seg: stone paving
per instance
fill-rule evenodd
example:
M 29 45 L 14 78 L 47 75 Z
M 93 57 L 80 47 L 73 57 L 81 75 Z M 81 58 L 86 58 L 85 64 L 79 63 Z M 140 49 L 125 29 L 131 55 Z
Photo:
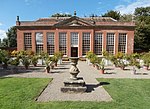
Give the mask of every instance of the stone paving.
M 91 75 L 89 74 L 92 73 L 92 69 L 85 64 L 85 65 L 81 65 L 84 63 L 79 62 L 78 69 L 79 67 L 80 72 L 79 77 L 81 77 L 81 75 L 84 79 L 88 88 L 87 92 L 83 93 L 62 93 L 60 90 L 61 87 L 63 87 L 63 83 L 64 79 L 69 78 L 69 74 L 68 69 L 69 71 L 70 65 L 65 65 L 65 68 L 69 68 L 67 69 L 65 69 L 64 72 L 63 72 L 58 75 L 52 75 L 52 76 L 54 79 L 43 92 L 39 97 L 37 101 L 45 102 L 50 101 L 111 101 L 112 99 L 110 95 L 106 92 L 102 86 L 100 86 L 99 82 Z
M 124 71 L 119 68 L 114 68 L 116 67 L 110 66 L 106 67 L 105 74 L 100 74 L 98 70 L 92 66 L 87 65 L 85 62 L 79 60 L 78 65 L 77 65 L 80 71 L 79 75 L 77 76 L 81 77 L 81 75 L 84 79 L 88 88 L 87 92 L 85 93 L 80 93 L 76 94 L 70 93 L 71 94 L 61 92 L 60 89 L 63 85 L 63 83 L 64 79 L 69 78 L 69 70 L 70 66 L 69 63 L 63 63 L 62 65 L 58 65 L 56 68 L 51 70 L 51 73 L 47 74 L 43 68 L 44 67 L 40 67 L 35 70 L 27 70 L 27 72 L 21 72 L 23 73 L 4 75 L 7 77 L 29 77 L 34 78 L 32 77 L 41 78 L 53 78 L 52 82 L 49 83 L 49 84 L 43 92 L 37 99 L 37 101 L 41 102 L 56 101 L 111 101 L 112 99 L 111 97 L 100 84 L 96 79 L 97 78 L 131 78 L 142 79 L 140 78 L 150 79 L 150 70 L 141 69 L 137 69 L 137 73 L 136 75 L 132 73 L 132 67 L 127 67 Z

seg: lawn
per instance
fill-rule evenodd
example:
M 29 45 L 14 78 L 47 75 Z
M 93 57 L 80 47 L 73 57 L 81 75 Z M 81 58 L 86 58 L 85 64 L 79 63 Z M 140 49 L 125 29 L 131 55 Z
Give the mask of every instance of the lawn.
M 104 87 L 109 93 L 112 97 L 114 101 L 108 102 L 73 102 L 69 101 L 65 102 L 51 102 L 43 103 L 35 102 L 34 100 L 42 90 L 51 80 L 52 79 L 26 78 L 0 78 L 0 109 L 149 109 L 150 105 L 150 80 L 148 79 L 97 79 L 100 81 L 104 83 L 105 83 Z

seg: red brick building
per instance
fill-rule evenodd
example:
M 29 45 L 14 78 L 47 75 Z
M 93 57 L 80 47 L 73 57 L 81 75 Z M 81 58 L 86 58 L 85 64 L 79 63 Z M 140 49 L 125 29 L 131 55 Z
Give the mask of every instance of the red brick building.
M 87 51 L 92 51 L 96 54 L 98 55 L 102 55 L 102 51 L 106 50 L 110 53 L 116 54 L 117 52 L 121 52 L 125 53 L 130 54 L 133 52 L 134 37 L 134 32 L 135 24 L 132 22 L 119 22 L 109 17 L 100 17 L 80 18 L 76 16 L 72 16 L 74 17 L 57 17 L 45 18 L 41 18 L 35 21 L 19 21 L 19 17 L 18 17 L 16 22 L 17 32 L 17 50 L 31 50 L 37 53 L 39 53 L 43 51 L 48 53 L 53 56 L 54 52 L 61 51 L 65 54 L 63 55 L 68 57 L 72 56 L 76 56 L 80 57 L 85 56 Z

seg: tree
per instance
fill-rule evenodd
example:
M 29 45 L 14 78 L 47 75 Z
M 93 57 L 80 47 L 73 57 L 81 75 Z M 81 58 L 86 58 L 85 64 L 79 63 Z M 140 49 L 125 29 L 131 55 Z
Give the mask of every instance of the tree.
M 17 47 L 17 31 L 15 26 L 11 27 L 10 30 L 9 28 L 7 33 L 6 31 L 6 33 L 8 40 L 8 47 Z
M 89 17 L 98 17 L 98 15 L 96 14 L 93 14 L 89 15 Z
M 150 48 L 150 36 L 149 38 L 150 34 L 150 7 L 143 7 L 139 8 L 136 8 L 134 13 L 135 15 L 135 21 L 136 25 L 135 34 L 135 48 L 139 48 L 145 50 L 149 50 Z
M 4 38 L 1 44 L 1 47 L 8 47 L 8 39 L 6 38 Z
M 53 17 L 71 17 L 72 15 L 71 14 L 67 14 L 63 13 L 65 14 L 57 13 L 50 16 Z
M 131 14 L 123 14 L 122 16 L 121 14 L 119 21 L 124 22 L 131 22 L 133 19 L 133 15 Z
M 115 19 L 115 20 L 119 20 L 121 15 L 120 12 L 115 11 L 111 10 L 110 11 L 106 11 L 108 12 L 101 16 L 104 17 L 111 17 Z

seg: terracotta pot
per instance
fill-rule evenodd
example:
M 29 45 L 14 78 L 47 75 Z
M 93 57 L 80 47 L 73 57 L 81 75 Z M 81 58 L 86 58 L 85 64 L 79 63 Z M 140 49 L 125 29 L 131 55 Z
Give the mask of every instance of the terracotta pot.
M 104 74 L 104 70 L 100 69 L 100 73 L 103 74 Z
M 95 67 L 95 64 L 93 64 L 93 67 Z
M 125 67 L 124 66 L 119 68 L 123 69 L 121 70 L 124 70 Z
M 51 65 L 51 69 L 54 69 L 54 65 Z
M 47 73 L 50 73 L 50 67 L 47 67 L 46 70 Z
M 96 69 L 99 70 L 99 66 L 97 65 L 96 64 Z
M 35 68 L 37 65 L 37 64 L 33 64 Z
M 27 65 L 25 65 L 25 69 L 28 69 L 29 66 Z
M 56 68 L 57 66 L 57 62 L 53 65 L 55 65 Z

